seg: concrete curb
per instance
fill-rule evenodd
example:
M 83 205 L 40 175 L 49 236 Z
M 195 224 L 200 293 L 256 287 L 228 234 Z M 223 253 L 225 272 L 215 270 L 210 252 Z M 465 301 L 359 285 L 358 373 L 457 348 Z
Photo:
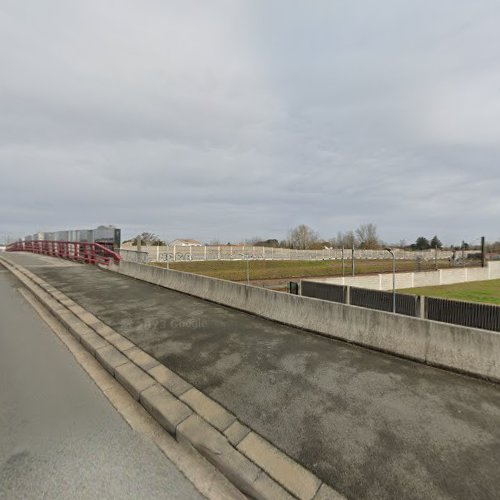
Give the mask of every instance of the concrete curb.
M 52 286 L 25 268 L 0 257 L 0 263 L 22 282 L 45 308 L 70 331 L 73 335 L 132 396 L 136 399 L 161 426 L 179 441 L 187 444 L 196 450 L 213 464 L 243 493 L 255 499 L 284 499 L 297 498 L 301 500 L 340 499 L 346 498 L 332 489 L 309 471 L 237 420 L 235 416 L 142 350 Z

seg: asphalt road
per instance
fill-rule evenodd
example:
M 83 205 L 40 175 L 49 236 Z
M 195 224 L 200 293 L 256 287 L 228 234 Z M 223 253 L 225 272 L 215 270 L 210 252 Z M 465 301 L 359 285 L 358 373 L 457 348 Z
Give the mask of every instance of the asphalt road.
M 348 497 L 363 499 L 497 499 L 500 489 L 500 386 L 312 334 L 143 282 L 87 266 L 46 266 L 31 269 L 234 413 L 241 420 Z M 24 265 L 36 265 L 39 257 L 26 255 L 9 256 Z
M 203 498 L 193 486 L 153 443 L 130 428 L 77 363 L 69 352 L 38 316 L 17 290 L 20 283 L 0 266 L 0 499 L 36 499 L 40 498 L 61 499 L 136 499 L 140 498 L 169 499 L 199 499 Z

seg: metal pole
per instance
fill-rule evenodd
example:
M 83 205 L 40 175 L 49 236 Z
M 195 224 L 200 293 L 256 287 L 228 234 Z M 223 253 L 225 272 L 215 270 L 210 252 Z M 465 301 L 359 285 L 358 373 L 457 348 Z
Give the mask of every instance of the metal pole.
M 352 275 L 354 278 L 355 274 L 355 252 L 354 243 L 353 241 L 352 248 Z
M 393 263 L 393 313 L 396 313 L 396 265 L 395 256 L 394 252 L 390 252 L 392 253 Z
M 250 275 L 249 264 L 249 260 L 247 257 L 246 261 L 246 265 L 247 281 L 248 286 L 250 283 Z
M 485 238 L 483 235 L 481 238 L 481 266 L 484 267 L 485 267 L 486 263 L 485 265 Z
M 341 260 L 342 262 L 342 275 L 344 278 L 345 274 L 345 270 L 344 265 L 345 264 L 344 259 L 344 246 L 342 246 Z
M 385 248 L 385 250 L 389 252 L 391 254 L 393 266 L 392 267 L 393 278 L 392 283 L 393 283 L 392 310 L 393 313 L 396 313 L 396 269 L 395 254 L 391 248 Z

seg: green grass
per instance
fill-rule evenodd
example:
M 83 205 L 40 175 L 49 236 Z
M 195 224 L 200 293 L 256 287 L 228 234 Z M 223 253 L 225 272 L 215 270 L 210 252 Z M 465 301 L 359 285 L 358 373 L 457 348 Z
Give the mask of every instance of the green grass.
M 398 290 L 399 292 L 404 293 L 429 296 L 433 297 L 454 299 L 458 300 L 496 304 L 500 305 L 500 280 L 490 280 L 486 281 L 481 281 L 438 286 L 407 289 Z
M 250 280 L 287 279 L 318 276 L 337 276 L 342 275 L 341 261 L 298 261 L 276 260 L 256 260 L 249 261 L 250 275 Z M 247 261 L 239 261 L 203 261 L 170 263 L 170 268 L 177 270 L 213 277 L 235 281 L 246 281 L 246 269 Z M 365 274 L 387 272 L 392 270 L 392 260 L 386 260 L 356 261 L 356 274 Z M 397 271 L 413 271 L 417 270 L 416 261 L 397 261 Z M 435 269 L 435 261 L 421 262 L 420 269 Z M 346 276 L 351 274 L 351 261 L 345 261 L 345 272 Z M 449 267 L 448 261 L 439 261 L 438 264 L 440 268 Z M 153 263 L 158 266 L 166 267 L 166 263 Z

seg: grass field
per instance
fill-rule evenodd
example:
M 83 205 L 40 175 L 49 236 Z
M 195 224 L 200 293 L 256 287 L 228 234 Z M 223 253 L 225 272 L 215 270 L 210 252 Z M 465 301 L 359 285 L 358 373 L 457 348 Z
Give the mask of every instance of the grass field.
M 249 262 L 250 278 L 253 282 L 259 280 L 288 279 L 318 276 L 342 276 L 341 261 L 307 261 L 255 260 Z M 170 268 L 177 270 L 213 277 L 235 281 L 246 281 L 246 261 L 196 261 L 194 262 L 178 262 L 170 264 Z M 356 274 L 363 274 L 387 272 L 392 271 L 392 260 L 372 260 L 356 261 Z M 397 271 L 417 271 L 416 261 L 397 261 Z M 420 262 L 420 269 L 435 269 L 435 261 Z M 345 261 L 345 275 L 351 275 L 351 261 Z M 440 268 L 449 267 L 449 261 L 437 261 Z M 152 265 L 166 267 L 166 263 L 156 263 Z
M 486 281 L 481 281 L 430 287 L 426 287 L 398 290 L 398 292 L 412 294 L 422 295 L 441 298 L 446 298 L 467 301 L 487 303 L 500 305 L 500 280 L 490 280 Z

